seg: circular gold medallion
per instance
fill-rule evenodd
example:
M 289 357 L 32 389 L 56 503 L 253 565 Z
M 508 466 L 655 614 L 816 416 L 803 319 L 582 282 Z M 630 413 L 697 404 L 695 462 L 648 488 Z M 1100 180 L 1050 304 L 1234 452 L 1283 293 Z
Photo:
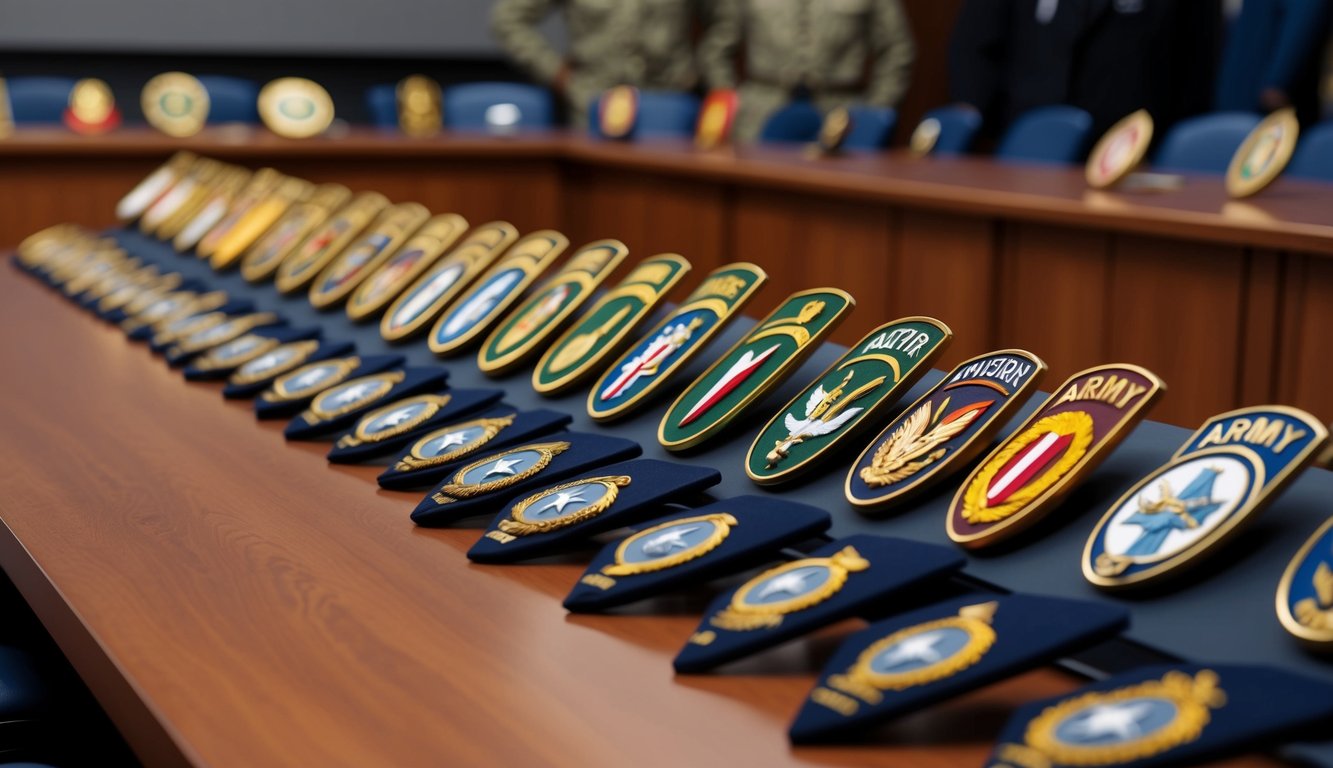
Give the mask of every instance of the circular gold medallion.
M 1253 129 L 1235 153 L 1228 168 L 1226 179 L 1227 190 L 1230 195 L 1238 198 L 1251 196 L 1264 189 L 1276 179 L 1286 167 L 1294 151 L 1299 133 L 1299 124 L 1292 108 L 1284 108 L 1269 115 Z
M 155 128 L 168 135 L 176 137 L 187 137 L 196 134 L 204 127 L 210 108 L 210 100 L 207 90 L 197 78 L 182 72 L 167 72 L 155 76 L 146 83 L 141 93 L 141 105 L 146 120 Z
M 1119 182 L 1141 163 L 1147 152 L 1153 136 L 1153 120 L 1147 111 L 1141 109 L 1123 118 L 1110 128 L 1095 145 L 1087 160 L 1085 175 L 1088 185 L 1097 189 L 1107 188 Z
M 302 78 L 289 77 L 273 80 L 264 86 L 258 97 L 258 106 L 261 118 L 266 126 L 276 134 L 290 138 L 308 138 L 321 134 L 329 127 L 334 117 L 334 105 L 327 91 L 315 82 Z

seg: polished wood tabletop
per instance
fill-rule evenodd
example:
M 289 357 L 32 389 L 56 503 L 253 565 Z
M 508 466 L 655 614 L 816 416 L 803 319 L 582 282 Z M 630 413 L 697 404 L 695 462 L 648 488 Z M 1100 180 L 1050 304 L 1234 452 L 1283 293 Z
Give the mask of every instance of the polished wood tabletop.
M 980 764 L 1009 712 L 1024 701 L 1073 689 L 1078 680 L 1052 668 L 1031 673 L 913 716 L 855 746 L 793 749 L 784 730 L 847 624 L 712 675 L 674 678 L 669 660 L 693 630 L 706 595 L 688 596 L 609 616 L 568 616 L 559 602 L 583 569 L 575 560 L 505 568 L 473 566 L 462 555 L 478 536 L 476 529 L 421 530 L 407 520 L 416 495 L 378 490 L 375 467 L 328 465 L 323 443 L 286 443 L 279 422 L 256 423 L 248 403 L 223 401 L 217 385 L 188 384 L 147 351 L 6 265 L 0 276 L 0 331 L 6 368 L 0 408 L 0 561 L 145 764 L 226 766 L 605 765 L 765 765 L 951 766 Z M 1234 765 L 1267 765 L 1267 758 L 1252 757 Z

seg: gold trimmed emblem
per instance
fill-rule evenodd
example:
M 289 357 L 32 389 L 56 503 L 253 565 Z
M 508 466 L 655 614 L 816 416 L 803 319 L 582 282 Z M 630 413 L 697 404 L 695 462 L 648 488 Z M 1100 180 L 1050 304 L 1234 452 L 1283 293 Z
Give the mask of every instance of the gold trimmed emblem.
M 157 130 L 174 137 L 187 137 L 198 133 L 204 126 L 210 110 L 210 98 L 206 88 L 198 79 L 184 72 L 173 71 L 160 74 L 150 79 L 141 90 L 141 106 L 145 119 Z
M 318 349 L 320 342 L 316 340 L 304 340 L 283 345 L 242 364 L 229 379 L 229 384 L 240 385 L 250 385 L 266 379 L 274 378 L 294 369 L 304 363 L 306 359 Z M 289 351 L 291 356 L 274 364 L 265 364 L 261 362 L 261 357 L 283 355 Z
M 275 379 L 270 389 L 261 394 L 260 398 L 267 402 L 288 402 L 303 399 L 341 382 L 360 365 L 361 361 L 357 355 L 345 358 L 319 361 L 307 364 Z M 331 368 L 333 373 L 326 375 L 315 374 Z
M 307 412 L 304 416 L 309 423 L 316 423 L 333 419 L 356 410 L 382 397 L 405 378 L 405 371 L 391 371 L 357 378 L 324 390 L 312 400 Z
M 408 455 L 401 458 L 393 467 L 398 471 L 407 471 L 450 463 L 473 453 L 487 444 L 498 434 L 513 423 L 515 415 L 501 417 L 475 419 L 455 424 L 432 432 L 424 436 L 413 445 Z M 425 456 L 424 451 L 427 445 L 437 440 L 449 438 L 455 434 L 459 442 L 457 448 L 431 456 Z M 480 434 L 469 441 L 465 441 L 462 433 L 470 429 L 481 429 Z
M 458 471 L 450 483 L 443 485 L 431 498 L 439 504 L 448 504 L 458 499 L 479 496 L 514 485 L 537 474 L 546 468 L 555 457 L 572 446 L 568 441 L 537 443 L 516 447 L 471 463 Z M 531 464 L 516 471 L 506 462 L 515 462 L 511 457 L 524 452 L 538 454 Z M 482 477 L 482 482 L 467 482 L 466 478 L 471 472 L 493 465 L 493 470 Z M 485 477 L 498 472 L 503 473 L 497 480 L 485 481 Z
M 854 547 L 848 546 L 831 556 L 806 558 L 788 563 L 766 571 L 748 581 L 735 592 L 726 608 L 709 619 L 711 626 L 730 631 L 745 631 L 774 628 L 781 624 L 785 615 L 803 610 L 824 602 L 838 593 L 846 582 L 850 573 L 866 571 L 871 565 Z M 769 599 L 782 594 L 789 595 L 773 600 Z
M 328 93 L 322 86 L 306 78 L 286 77 L 272 80 L 262 88 L 258 97 L 259 113 L 266 127 L 280 136 L 298 139 L 309 138 L 323 133 L 332 123 L 334 116 L 334 104 Z
M 336 443 L 337 447 L 344 448 L 357 446 L 367 443 L 380 442 L 406 433 L 426 422 L 451 401 L 451 395 L 426 394 L 409 397 L 375 410 L 362 417 L 352 432 L 339 438 Z M 372 431 L 372 426 L 379 420 L 392 417 L 398 412 L 416 407 L 421 406 L 415 413 L 408 413 L 385 428 Z
M 600 572 L 608 576 L 627 576 L 666 570 L 697 559 L 717 548 L 729 535 L 732 528 L 740 524 L 733 515 L 726 513 L 714 513 L 672 520 L 637 532 L 623 540 L 617 547 L 614 554 L 614 562 L 603 567 Z M 691 525 L 709 526 L 711 530 L 704 539 L 692 545 L 688 544 L 682 537 L 692 532 Z M 627 559 L 627 553 L 636 545 L 653 559 L 632 562 Z
M 229 342 L 225 342 L 208 351 L 192 362 L 190 366 L 197 370 L 206 371 L 236 367 L 257 358 L 279 346 L 279 341 L 270 337 L 247 333 Z
M 1226 189 L 1233 198 L 1242 198 L 1257 194 L 1278 178 L 1289 162 L 1297 144 L 1300 128 L 1294 109 L 1288 107 L 1276 111 L 1265 118 L 1254 128 L 1238 148 L 1229 164 L 1226 176 Z
M 588 478 L 563 483 L 525 498 L 512 507 L 509 519 L 502 520 L 498 526 L 499 530 L 511 536 L 521 536 L 546 533 L 580 523 L 598 516 L 615 504 L 620 488 L 630 485 L 632 477 L 620 475 Z M 601 486 L 602 495 L 590 503 L 584 501 L 575 489 L 593 485 Z M 546 519 L 537 519 L 538 513 L 554 508 L 557 516 Z M 568 514 L 564 513 L 565 506 L 582 502 L 583 506 Z
M 1286 568 L 1278 587 L 1276 603 L 1279 619 L 1288 632 L 1317 649 L 1327 650 L 1333 648 L 1333 518 L 1330 518 L 1308 539 Z
M 995 522 L 1005 519 L 1030 502 L 1040 496 L 1068 472 L 1082 458 L 1093 439 L 1093 421 L 1089 415 L 1080 411 L 1067 411 L 1040 420 L 1011 440 L 981 468 L 966 490 L 962 515 L 969 522 L 974 524 Z M 1064 452 L 1042 475 L 1008 495 L 1002 502 L 992 504 L 990 500 L 996 475 L 1022 452 L 1033 449 L 1036 443 L 1049 435 L 1069 436 L 1071 440 Z

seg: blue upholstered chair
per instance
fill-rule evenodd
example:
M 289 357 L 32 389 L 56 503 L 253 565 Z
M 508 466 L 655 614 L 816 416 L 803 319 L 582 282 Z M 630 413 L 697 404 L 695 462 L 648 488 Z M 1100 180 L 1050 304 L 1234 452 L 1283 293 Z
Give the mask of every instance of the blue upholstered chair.
M 700 108 L 700 101 L 694 94 L 680 92 L 643 90 L 639 92 L 638 117 L 631 138 L 674 137 L 691 137 L 694 133 Z M 592 135 L 601 137 L 599 116 L 600 100 L 595 100 L 589 105 L 588 114 L 589 129 Z
M 56 77 L 21 77 L 8 78 L 6 83 L 15 124 L 58 124 L 62 122 L 64 112 L 68 105 L 69 97 L 76 81 L 72 78 Z
M 937 156 L 957 155 L 964 154 L 969 151 L 976 136 L 982 125 L 982 118 L 979 112 L 975 110 L 949 106 L 928 111 L 922 120 L 935 119 L 939 125 L 939 134 L 930 153 Z
M 1194 117 L 1180 121 L 1167 133 L 1155 155 L 1154 166 L 1163 170 L 1213 173 L 1224 174 L 1238 147 L 1261 119 L 1258 115 L 1246 112 L 1221 112 Z
M 371 87 L 366 91 L 365 98 L 366 106 L 373 126 L 378 128 L 395 129 L 399 127 L 396 88 L 396 84 L 379 84 Z
M 1302 134 L 1286 172 L 1289 176 L 1333 182 L 1333 122 L 1325 122 L 1317 125 Z
M 823 121 L 822 115 L 811 103 L 803 101 L 798 101 L 787 105 L 771 114 L 762 127 L 759 137 L 760 143 L 805 143 L 813 141 L 817 138 Z
M 209 96 L 210 107 L 207 120 L 207 124 L 240 123 L 254 125 L 259 123 L 257 101 L 260 88 L 256 82 L 243 78 L 215 75 L 202 75 L 197 78 L 205 88 Z
M 554 102 L 550 91 L 542 87 L 527 84 L 504 82 L 479 82 L 453 86 L 444 90 L 443 99 L 444 123 L 448 128 L 458 130 L 481 130 L 488 131 L 551 127 L 554 123 Z
M 1068 164 L 1082 162 L 1088 148 L 1092 119 L 1088 112 L 1075 107 L 1058 105 L 1033 109 L 1017 119 L 1004 134 L 995 152 L 996 158 L 1007 161 L 1053 163 Z
M 856 105 L 848 108 L 851 121 L 850 130 L 844 141 L 843 147 L 847 149 L 862 150 L 880 150 L 887 146 L 896 127 L 897 111 L 891 108 Z

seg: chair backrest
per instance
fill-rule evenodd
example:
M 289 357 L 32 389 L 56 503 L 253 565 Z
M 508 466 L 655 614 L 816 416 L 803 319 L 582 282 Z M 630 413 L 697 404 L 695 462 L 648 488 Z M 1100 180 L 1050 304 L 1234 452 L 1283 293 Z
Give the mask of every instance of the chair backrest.
M 891 108 L 855 105 L 847 108 L 851 119 L 851 126 L 843 144 L 843 148 L 857 150 L 879 150 L 887 146 L 896 127 L 897 111 Z
M 399 119 L 397 101 L 397 86 L 393 84 L 379 84 L 369 87 L 365 94 L 366 106 L 373 126 L 379 128 L 395 129 L 399 127 Z
M 202 75 L 197 78 L 207 91 L 210 103 L 207 124 L 232 123 L 240 123 L 256 125 L 260 122 L 257 105 L 260 87 L 256 82 L 244 78 L 215 75 Z
M 527 84 L 503 82 L 479 82 L 452 86 L 444 90 L 444 124 L 451 129 L 501 131 L 525 128 L 545 128 L 554 125 L 554 102 L 550 91 L 541 87 Z
M 6 83 L 9 96 L 13 119 L 16 124 L 58 124 L 62 122 L 64 112 L 68 105 L 69 97 L 76 81 L 71 78 L 34 76 L 36 77 L 19 77 L 7 78 Z
M 694 94 L 672 91 L 654 91 L 640 90 L 636 123 L 630 137 L 634 139 L 657 137 L 689 137 L 693 136 L 700 108 L 700 100 Z M 600 129 L 600 98 L 589 104 L 588 119 L 590 133 L 595 136 L 604 137 Z
M 1167 133 L 1155 155 L 1154 166 L 1164 170 L 1215 173 L 1224 174 L 1236 150 L 1261 119 L 1258 115 L 1246 112 L 1219 112 L 1186 119 L 1175 124 Z
M 1323 122 L 1302 133 L 1286 172 L 1289 176 L 1327 181 L 1333 181 L 1333 122 Z
M 982 117 L 978 110 L 949 106 L 928 111 L 922 120 L 933 119 L 938 123 L 939 132 L 930 154 L 941 156 L 965 154 L 970 149 L 975 138 L 982 125 Z
M 1082 162 L 1087 150 L 1092 119 L 1088 112 L 1076 107 L 1057 105 L 1033 109 L 1019 117 L 1009 128 L 1001 139 L 995 153 L 998 159 L 1010 161 L 1056 163 L 1068 164 Z
M 807 143 L 817 139 L 823 120 L 818 110 L 810 102 L 798 101 L 784 106 L 769 116 L 762 128 L 759 137 L 761 143 Z

